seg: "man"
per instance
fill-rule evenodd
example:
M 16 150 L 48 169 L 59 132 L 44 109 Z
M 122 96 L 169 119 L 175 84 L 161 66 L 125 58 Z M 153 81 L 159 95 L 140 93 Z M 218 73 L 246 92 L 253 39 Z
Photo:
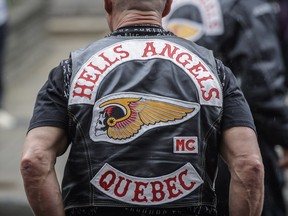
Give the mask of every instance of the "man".
M 286 68 L 288 68 L 288 26 L 287 22 L 288 18 L 288 1 L 286 0 L 279 0 L 280 9 L 279 16 L 280 37 L 281 41 L 282 48 L 284 55 L 284 61 L 286 65 Z M 288 70 L 286 73 L 286 81 L 285 83 L 287 88 L 288 86 Z
M 228 164 L 232 174 L 230 208 L 232 215 L 260 215 L 263 202 L 263 165 L 254 129 L 251 113 L 231 71 L 213 57 L 211 52 L 188 41 L 175 36 L 161 27 L 161 18 L 169 13 L 172 0 L 104 0 L 108 24 L 112 33 L 87 47 L 73 52 L 68 60 L 64 61 L 52 71 L 47 82 L 39 92 L 33 116 L 25 142 L 21 163 L 21 170 L 28 199 L 35 215 L 63 216 L 88 215 L 197 215 L 216 215 L 216 198 L 213 187 L 217 168 L 217 159 L 219 151 Z M 61 193 L 54 169 L 56 158 L 65 152 L 70 142 L 71 148 L 64 175 Z
M 276 13 L 277 5 L 273 4 L 264 0 L 208 0 L 204 1 L 188 0 L 175 0 L 171 12 L 165 21 L 165 26 L 180 36 L 184 37 L 214 51 L 215 55 L 221 59 L 233 72 L 237 76 L 244 94 L 250 106 L 257 129 L 258 139 L 265 167 L 265 194 L 263 216 L 286 216 L 285 201 L 283 194 L 284 178 L 282 169 L 279 165 L 279 159 L 275 147 L 280 144 L 284 149 L 284 157 L 281 163 L 287 167 L 288 151 L 288 108 L 285 102 L 285 96 L 284 73 L 285 69 L 278 37 L 277 22 Z M 228 202 L 224 197 L 228 197 L 229 184 L 224 182 L 227 175 L 224 169 L 220 169 L 216 186 L 216 191 L 218 194 L 218 211 L 220 215 L 229 215 L 227 210 Z

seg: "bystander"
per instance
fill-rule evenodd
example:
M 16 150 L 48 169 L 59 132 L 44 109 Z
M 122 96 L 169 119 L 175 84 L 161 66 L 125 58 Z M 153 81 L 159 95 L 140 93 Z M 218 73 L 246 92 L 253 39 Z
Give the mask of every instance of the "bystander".
M 214 51 L 215 55 L 219 58 L 230 68 L 237 77 L 246 98 L 250 106 L 256 126 L 258 134 L 258 139 L 265 167 L 265 198 L 262 216 L 286 216 L 285 200 L 283 194 L 283 190 L 285 181 L 282 166 L 287 166 L 288 152 L 288 107 L 285 102 L 286 90 L 284 83 L 285 77 L 285 67 L 278 34 L 278 24 L 277 20 L 278 6 L 276 1 L 256 0 L 212 0 L 206 1 L 184 0 L 174 0 L 171 12 L 164 21 L 165 27 L 182 37 L 186 38 Z M 228 171 L 224 168 L 219 170 L 218 178 L 216 182 L 216 191 L 218 194 L 218 212 L 221 216 L 228 215 L 228 207 L 229 179 L 227 180 Z M 284 157 L 281 161 L 282 168 L 279 165 L 279 157 L 275 148 L 282 145 L 284 152 Z M 284 11 L 284 5 L 287 1 L 283 0 L 283 27 L 287 25 L 287 15 Z M 225 167 L 221 159 L 220 162 Z M 227 184 L 223 183 L 228 180 Z

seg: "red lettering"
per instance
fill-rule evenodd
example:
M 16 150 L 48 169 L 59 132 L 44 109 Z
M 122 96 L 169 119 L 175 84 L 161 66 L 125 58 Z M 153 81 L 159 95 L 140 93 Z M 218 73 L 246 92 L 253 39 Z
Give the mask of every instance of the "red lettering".
M 120 58 L 121 60 L 126 58 L 129 57 L 129 53 L 126 51 L 120 49 L 122 49 L 122 45 L 118 45 L 120 46 L 116 46 L 113 50 L 115 53 L 119 54 L 123 54 L 123 56 L 120 55 Z
M 168 199 L 169 198 L 170 199 L 175 198 L 182 194 L 183 192 L 179 190 L 175 193 L 173 192 L 177 189 L 176 186 L 176 177 L 172 177 L 174 178 L 169 178 L 163 181 L 166 183 L 166 184 L 169 195 Z
M 163 56 L 167 56 L 172 59 L 173 59 L 175 54 L 176 54 L 177 50 L 179 50 L 179 48 L 174 46 L 173 48 L 173 52 L 172 49 L 171 45 L 167 44 L 166 44 L 162 51 L 159 55 Z
M 214 21 L 210 23 L 209 23 L 208 27 L 212 29 L 218 27 L 222 26 L 221 25 L 221 23 L 220 22 L 216 20 L 217 21 Z
M 91 100 L 92 96 L 92 93 L 91 93 L 93 90 L 94 86 L 90 86 L 80 85 L 77 83 L 76 82 L 75 87 L 73 93 L 73 97 L 77 97 L 77 96 L 82 98 L 85 97 Z M 80 93 L 76 92 L 76 88 L 79 91 L 80 89 L 80 92 L 79 92 Z M 89 93 L 85 93 L 86 90 L 89 90 Z
M 91 82 L 94 84 L 97 82 L 98 78 L 97 74 L 92 74 L 94 75 L 87 73 L 88 72 L 84 69 L 80 76 L 79 75 L 79 79 L 82 79 L 86 81 Z
M 210 11 L 212 10 L 213 12 L 215 8 L 215 5 L 214 4 L 210 4 L 208 5 L 207 6 L 207 10 Z
M 148 183 L 141 182 L 137 182 L 136 180 L 135 184 L 134 199 L 133 197 L 132 201 L 139 202 L 139 203 L 141 202 L 145 202 L 149 201 L 146 199 L 148 198 L 144 196 L 145 187 L 146 189 L 148 185 Z M 139 197 L 142 196 L 142 198 Z
M 103 54 L 105 53 L 102 53 L 98 56 L 101 57 L 102 57 L 104 61 L 106 61 L 109 65 L 110 66 L 114 64 L 118 61 L 120 60 L 117 58 L 116 58 L 113 60 L 110 59 Z
M 182 52 L 184 53 L 179 54 L 176 59 L 177 62 L 179 63 L 184 67 L 192 61 L 192 56 L 188 53 Z M 185 56 L 188 58 L 184 58 L 184 61 L 181 61 L 182 56 L 183 57 Z
M 185 140 L 181 139 L 183 140 L 176 140 L 176 151 L 183 151 L 185 150 Z M 181 147 L 181 150 L 180 149 Z
M 90 67 L 94 69 L 95 70 L 96 70 L 102 74 L 108 69 L 110 65 L 104 65 L 106 66 L 102 69 L 97 66 L 93 65 L 92 62 L 88 65 L 86 66 L 89 67 Z
M 196 141 L 191 139 L 187 141 L 185 145 L 187 150 L 190 151 L 194 151 L 195 149 L 195 147 L 193 145 L 195 142 Z
M 211 89 L 210 89 L 208 93 L 206 91 L 202 90 L 202 95 L 205 100 L 208 101 L 213 97 L 213 93 L 217 96 L 215 96 L 218 100 L 220 97 L 220 93 L 218 89 L 217 88 L 213 88 Z
M 116 174 L 112 171 L 108 171 L 102 175 L 100 179 L 99 184 L 104 190 L 109 191 L 109 189 L 114 183 L 116 178 Z M 110 175 L 110 180 L 108 179 L 109 177 Z M 108 181 L 105 181 L 106 180 Z
M 144 179 L 136 177 L 137 178 L 132 178 L 124 173 L 105 168 L 105 171 L 98 173 L 92 181 L 91 181 L 94 186 L 107 195 L 119 200 L 126 202 L 145 205 L 161 203 L 168 203 L 174 200 L 174 201 L 192 192 L 197 186 L 197 181 L 193 181 L 193 179 L 201 180 L 201 178 L 194 173 L 194 170 L 191 164 L 187 164 L 173 174 L 172 173 L 166 176 L 162 176 L 159 178 L 150 178 Z
M 192 152 L 193 151 L 196 149 L 195 146 L 192 145 L 195 143 L 195 140 L 191 139 L 187 140 L 183 139 L 179 140 L 181 139 L 177 139 L 176 142 L 176 147 L 175 151 L 183 151 L 187 150 Z
M 146 45 L 146 49 L 145 47 L 144 52 L 142 56 L 143 57 L 148 57 L 148 53 L 152 53 L 151 54 L 150 56 L 154 56 L 157 55 L 155 45 L 154 47 L 154 42 L 147 42 Z
M 198 74 L 199 76 L 199 72 L 204 71 L 202 72 L 207 72 L 207 70 L 204 65 L 200 62 L 196 65 L 195 65 L 189 69 L 188 67 L 188 69 L 190 73 L 196 77 L 197 77 Z
M 202 85 L 202 82 L 209 80 L 213 80 L 213 78 L 210 74 L 209 77 L 197 78 L 197 81 L 201 89 L 204 88 L 204 85 Z
M 125 178 L 120 176 L 119 175 L 119 179 L 114 189 L 114 194 L 119 197 L 124 197 L 126 195 L 129 188 L 129 184 L 130 185 L 132 181 L 128 179 L 126 179 L 126 183 L 122 193 L 120 194 L 118 191 L 121 185 L 121 184 Z
M 92 62 L 86 67 L 91 67 L 95 70 L 96 70 L 102 74 L 112 65 L 116 63 L 116 62 L 120 60 L 117 58 L 113 59 L 115 60 L 110 59 L 107 57 L 106 57 L 104 53 L 102 53 L 97 57 L 101 57 L 107 64 L 106 63 L 104 68 L 100 68 L 97 66 L 92 64 Z
M 207 70 L 204 65 L 200 62 L 198 62 L 200 63 L 194 66 L 189 69 L 188 69 L 191 74 L 195 76 L 200 87 L 202 89 L 204 88 L 204 85 L 201 83 L 208 80 L 213 80 L 213 79 L 212 75 L 207 76 L 209 77 L 198 78 L 199 74 L 199 72 L 207 72 Z M 218 89 L 216 88 L 211 88 L 208 93 L 204 90 L 202 90 L 202 96 L 205 99 L 203 100 L 210 101 L 213 96 L 214 93 L 217 99 L 221 98 L 220 97 L 220 93 Z
M 183 178 L 184 175 L 188 176 L 187 175 L 188 171 L 187 169 L 185 170 L 179 174 L 179 182 L 183 189 L 187 190 L 187 191 L 192 189 L 195 185 L 196 184 L 195 182 L 191 182 L 190 186 L 187 186 L 184 181 Z
M 86 85 L 82 85 L 78 83 L 75 84 L 75 87 L 73 93 L 73 97 L 77 97 L 75 96 L 82 97 L 86 97 L 90 99 L 91 99 L 92 95 L 91 92 L 92 92 L 94 87 L 94 83 L 96 82 L 98 78 L 97 75 L 93 76 L 90 74 L 85 70 L 84 69 L 79 78 L 79 80 L 81 79 L 87 81 L 87 82 L 85 82 Z M 91 85 L 87 85 L 90 83 L 86 83 L 88 82 L 92 82 L 92 84 Z M 77 90 L 78 92 L 75 91 Z
M 152 191 L 152 197 L 151 201 L 154 202 L 158 202 L 162 201 L 165 197 L 165 192 L 163 190 L 164 186 L 162 182 L 158 181 L 153 181 L 155 182 L 151 182 L 152 189 L 151 193 Z
M 73 93 L 73 97 L 77 97 L 75 96 L 81 97 L 85 97 L 91 99 L 92 95 L 91 91 L 92 92 L 94 88 L 94 84 L 96 83 L 99 78 L 99 75 L 97 74 L 90 75 L 92 74 L 90 74 L 84 69 L 80 76 L 79 77 L 78 81 L 75 85 Z M 83 80 L 85 81 L 84 84 L 79 84 L 79 80 Z M 91 85 L 88 85 L 90 81 L 91 83 L 92 81 Z M 80 89 L 80 93 L 79 91 Z

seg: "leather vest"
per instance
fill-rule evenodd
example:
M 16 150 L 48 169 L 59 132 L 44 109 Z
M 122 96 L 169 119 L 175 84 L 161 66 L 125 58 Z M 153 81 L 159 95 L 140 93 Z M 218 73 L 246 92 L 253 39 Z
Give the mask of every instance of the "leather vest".
M 71 148 L 67 162 L 62 186 L 65 208 L 92 206 L 108 206 L 121 207 L 142 206 L 163 208 L 167 207 L 208 206 L 215 207 L 216 199 L 213 186 L 217 169 L 218 145 L 223 99 L 222 87 L 218 75 L 214 57 L 211 52 L 194 44 L 174 36 L 147 37 L 107 37 L 71 54 L 73 75 L 71 81 L 69 101 Z
M 288 149 L 288 111 L 285 99 L 287 93 L 288 79 L 288 48 L 284 44 L 280 44 L 278 36 L 279 26 L 277 22 L 277 18 L 279 6 L 277 1 L 257 0 L 211 0 L 200 3 L 194 0 L 173 0 L 171 13 L 163 19 L 164 27 L 176 33 L 180 36 L 190 40 L 213 51 L 214 55 L 224 63 L 233 73 L 237 78 L 242 91 L 251 109 L 258 133 L 258 137 L 262 140 L 260 147 L 263 146 L 263 141 L 268 145 L 280 145 Z M 281 48 L 285 49 L 283 54 Z M 287 55 L 285 60 L 285 50 Z

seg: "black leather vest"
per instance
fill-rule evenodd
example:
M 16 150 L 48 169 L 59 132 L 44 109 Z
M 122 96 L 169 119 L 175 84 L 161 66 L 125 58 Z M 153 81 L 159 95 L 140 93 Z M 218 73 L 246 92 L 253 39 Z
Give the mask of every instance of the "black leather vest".
M 215 207 L 216 199 L 213 186 L 217 166 L 219 131 L 223 100 L 222 86 L 218 76 L 214 58 L 211 52 L 196 45 L 173 36 L 154 37 L 108 37 L 94 43 L 86 48 L 72 53 L 73 74 L 70 87 L 69 106 L 72 139 L 71 150 L 66 167 L 63 182 L 63 196 L 65 208 L 92 206 L 116 206 L 121 207 L 136 206 L 179 207 L 208 205 Z

